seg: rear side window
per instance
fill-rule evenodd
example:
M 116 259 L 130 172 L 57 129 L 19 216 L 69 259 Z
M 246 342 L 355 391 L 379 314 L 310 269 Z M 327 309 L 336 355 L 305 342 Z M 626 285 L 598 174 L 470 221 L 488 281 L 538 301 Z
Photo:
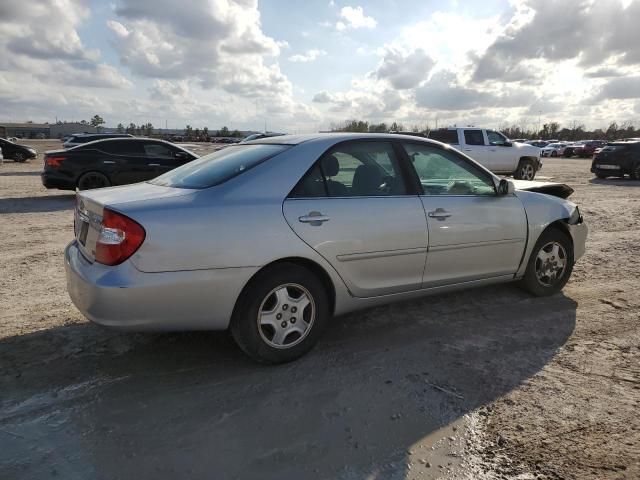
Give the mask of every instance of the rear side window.
M 223 183 L 231 178 L 241 174 L 268 159 L 291 147 L 287 145 L 258 144 L 260 145 L 240 145 L 228 147 L 195 160 L 156 178 L 149 183 L 156 185 L 180 188 L 199 189 L 211 187 Z
M 458 136 L 458 132 L 455 130 L 450 130 L 444 129 L 442 130 L 433 130 L 428 133 L 427 137 L 434 140 L 439 141 L 443 143 L 455 145 L 459 144 Z
M 468 145 L 484 145 L 484 138 L 482 130 L 464 130 L 465 143 Z
M 141 142 L 134 140 L 133 141 L 121 140 L 115 141 L 110 140 L 106 141 L 96 142 L 93 146 L 98 149 L 107 153 L 115 155 L 141 156 L 145 156 L 145 151 Z

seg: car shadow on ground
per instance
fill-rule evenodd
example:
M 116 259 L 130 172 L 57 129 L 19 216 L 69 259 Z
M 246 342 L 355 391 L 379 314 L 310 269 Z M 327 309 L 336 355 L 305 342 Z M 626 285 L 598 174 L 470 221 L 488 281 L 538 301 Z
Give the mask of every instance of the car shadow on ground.
M 407 450 L 430 443 L 439 430 L 526 382 L 546 365 L 566 341 L 575 327 L 576 303 L 563 295 L 535 299 L 513 286 L 500 286 L 439 296 L 376 308 L 334 319 L 321 342 L 310 354 L 293 363 L 274 367 L 255 365 L 240 352 L 226 333 L 132 334 L 111 332 L 85 322 L 0 340 L 0 388 L 3 393 L 0 423 L 0 471 L 2 478 L 49 478 L 53 474 L 63 478 L 191 478 L 294 479 L 308 478 L 381 479 L 407 478 Z
M 636 180 L 632 180 L 631 178 L 607 178 L 605 179 L 593 178 L 588 181 L 592 184 L 612 186 L 631 187 L 640 187 L 640 181 Z
M 4 177 L 23 176 L 40 176 L 40 172 L 27 172 L 29 171 L 24 172 L 18 171 L 14 171 L 16 172 L 0 172 L 0 177 Z
M 0 198 L 0 214 L 19 213 L 28 213 L 51 212 L 73 209 L 74 205 L 75 194 L 63 194 L 61 195 L 37 196 L 13 198 Z

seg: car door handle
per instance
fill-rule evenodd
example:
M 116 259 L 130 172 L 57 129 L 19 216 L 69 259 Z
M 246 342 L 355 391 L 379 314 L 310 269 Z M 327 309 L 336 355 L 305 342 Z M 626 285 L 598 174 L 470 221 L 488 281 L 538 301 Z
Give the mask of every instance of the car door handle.
M 103 164 L 114 164 L 117 162 L 113 161 L 109 161 L 105 160 L 104 162 L 103 160 Z
M 156 167 L 161 165 L 158 163 L 151 163 L 147 165 L 150 166 L 152 166 Z
M 445 210 L 441 208 L 438 208 L 434 211 L 428 212 L 428 216 L 431 218 L 435 218 L 442 221 L 449 217 L 451 217 L 451 213 L 450 213 Z
M 330 221 L 330 217 L 326 216 L 321 213 L 316 211 L 311 211 L 308 215 L 300 216 L 298 220 L 302 223 L 309 223 L 313 226 L 320 226 L 324 222 Z

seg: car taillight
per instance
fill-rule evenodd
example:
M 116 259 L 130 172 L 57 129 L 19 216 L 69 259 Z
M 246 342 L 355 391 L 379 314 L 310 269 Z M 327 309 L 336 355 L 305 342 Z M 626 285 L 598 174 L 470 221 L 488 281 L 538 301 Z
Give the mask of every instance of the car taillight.
M 133 255 L 139 248 L 145 240 L 146 233 L 143 227 L 135 221 L 124 215 L 114 211 L 105 208 L 103 214 L 102 225 L 96 247 L 95 260 L 100 263 L 107 265 L 117 265 L 123 262 Z
M 53 168 L 57 168 L 59 167 L 61 162 L 65 160 L 66 160 L 67 157 L 63 156 L 45 156 L 44 160 L 46 165 Z

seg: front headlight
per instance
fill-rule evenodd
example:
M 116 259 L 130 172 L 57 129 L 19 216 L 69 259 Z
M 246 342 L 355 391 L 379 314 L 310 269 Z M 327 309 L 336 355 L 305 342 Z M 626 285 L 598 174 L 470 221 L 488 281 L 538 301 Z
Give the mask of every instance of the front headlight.
M 579 210 L 578 206 L 576 206 L 571 215 L 568 222 L 571 225 L 575 225 L 580 224 L 583 222 L 583 218 Z

